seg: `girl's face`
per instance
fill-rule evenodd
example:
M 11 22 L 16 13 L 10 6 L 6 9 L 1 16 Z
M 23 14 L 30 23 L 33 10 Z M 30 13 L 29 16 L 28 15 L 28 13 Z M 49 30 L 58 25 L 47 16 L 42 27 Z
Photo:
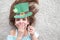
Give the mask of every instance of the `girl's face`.
M 15 20 L 15 24 L 17 28 L 23 28 L 21 27 L 27 28 L 27 26 L 29 23 L 27 18 L 19 19 L 21 18 L 16 18 Z

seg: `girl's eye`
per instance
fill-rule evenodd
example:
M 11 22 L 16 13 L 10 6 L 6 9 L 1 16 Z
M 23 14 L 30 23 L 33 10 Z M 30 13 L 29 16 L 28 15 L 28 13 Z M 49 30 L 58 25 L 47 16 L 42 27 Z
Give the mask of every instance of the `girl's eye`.
M 18 21 L 21 19 L 16 19 Z
M 23 20 L 26 20 L 24 17 Z

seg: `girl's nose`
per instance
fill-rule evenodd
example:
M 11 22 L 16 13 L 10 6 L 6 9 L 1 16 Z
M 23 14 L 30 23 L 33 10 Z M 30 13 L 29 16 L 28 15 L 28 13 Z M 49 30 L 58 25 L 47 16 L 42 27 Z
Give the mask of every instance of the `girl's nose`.
M 19 22 L 19 24 L 23 24 L 23 22 Z
M 22 18 L 21 20 L 20 18 L 19 22 L 20 24 L 24 23 Z

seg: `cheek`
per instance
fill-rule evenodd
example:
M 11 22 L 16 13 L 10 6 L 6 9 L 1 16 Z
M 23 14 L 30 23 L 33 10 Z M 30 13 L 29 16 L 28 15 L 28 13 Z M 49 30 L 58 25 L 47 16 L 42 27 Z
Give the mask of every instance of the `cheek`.
M 24 26 L 27 26 L 27 22 L 26 23 L 25 21 Z
M 17 26 L 19 26 L 19 21 L 16 21 L 15 24 Z
M 15 24 L 19 24 L 18 20 L 17 22 L 16 20 Z
M 24 26 L 27 26 L 29 23 L 28 22 L 24 22 Z

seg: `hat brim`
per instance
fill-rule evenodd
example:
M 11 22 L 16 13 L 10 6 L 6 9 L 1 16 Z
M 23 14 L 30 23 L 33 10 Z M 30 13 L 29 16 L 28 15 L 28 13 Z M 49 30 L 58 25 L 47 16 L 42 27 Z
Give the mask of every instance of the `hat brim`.
M 32 15 L 32 12 L 28 12 L 27 14 L 21 16 L 19 15 L 15 15 L 14 18 L 24 18 L 28 17 Z

